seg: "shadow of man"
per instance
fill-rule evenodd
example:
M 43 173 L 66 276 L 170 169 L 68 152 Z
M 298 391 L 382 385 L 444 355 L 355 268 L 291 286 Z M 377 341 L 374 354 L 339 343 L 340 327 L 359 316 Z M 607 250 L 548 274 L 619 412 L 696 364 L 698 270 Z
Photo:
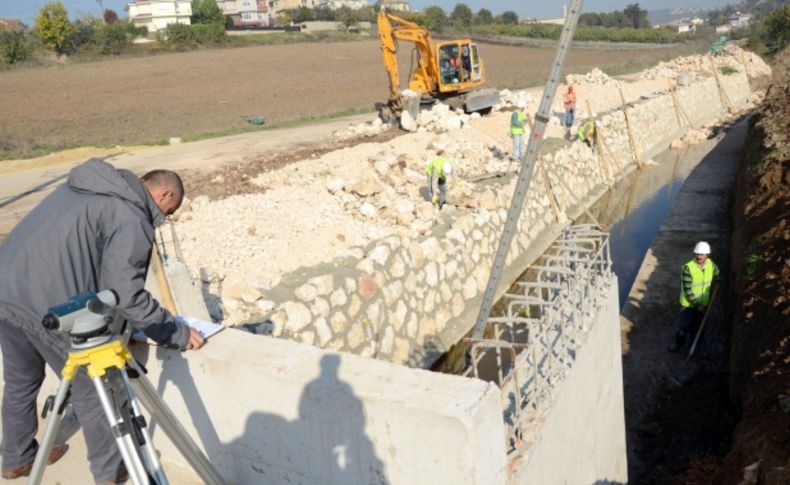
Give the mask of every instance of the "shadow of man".
M 210 412 L 206 407 L 200 392 L 191 374 L 189 361 L 181 353 L 165 349 L 161 347 L 155 347 L 156 358 L 162 362 L 162 369 L 158 381 L 154 384 L 158 395 L 162 397 L 169 382 L 181 393 L 183 402 L 188 404 L 188 411 L 194 427 L 198 435 L 198 439 L 209 459 L 213 461 L 221 450 L 223 446 L 214 427 Z M 145 366 L 149 360 L 152 349 L 149 345 L 132 343 L 130 347 L 137 362 Z M 152 417 L 149 427 L 150 434 L 154 435 L 157 427 L 157 417 Z
M 303 428 L 302 436 L 313 442 L 312 446 L 306 446 L 305 450 L 313 450 L 304 458 L 311 464 L 310 469 L 319 476 L 324 484 L 367 484 L 384 485 L 388 483 L 383 462 L 377 457 L 372 443 L 365 434 L 366 415 L 362 401 L 355 395 L 351 386 L 339 379 L 338 374 L 340 363 L 340 355 L 326 355 L 321 360 L 321 374 L 306 386 L 301 397 L 299 407 L 299 415 Z
M 388 485 L 383 462 L 377 457 L 372 443 L 365 434 L 366 417 L 362 401 L 354 395 L 352 387 L 338 378 L 340 355 L 327 355 L 322 358 L 320 375 L 308 383 L 299 396 L 298 417 L 291 421 L 284 417 L 297 396 L 286 389 L 276 398 L 278 413 L 256 412 L 250 415 L 246 422 L 243 435 L 228 444 L 217 458 L 218 465 L 228 472 L 228 477 L 238 484 L 257 483 L 301 485 Z

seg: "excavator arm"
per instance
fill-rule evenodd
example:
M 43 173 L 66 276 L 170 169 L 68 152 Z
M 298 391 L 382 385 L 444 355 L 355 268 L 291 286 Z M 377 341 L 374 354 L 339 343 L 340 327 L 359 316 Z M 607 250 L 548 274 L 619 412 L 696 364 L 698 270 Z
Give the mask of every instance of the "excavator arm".
M 429 31 L 423 27 L 390 14 L 383 9 L 379 12 L 377 21 L 383 61 L 389 77 L 390 93 L 389 98 L 391 107 L 400 107 L 400 85 L 397 58 L 397 41 L 402 40 L 414 43 L 420 54 L 417 67 L 411 74 L 408 88 L 421 94 L 430 94 L 436 90 L 435 81 L 438 77 L 438 68 L 433 49 L 433 42 Z

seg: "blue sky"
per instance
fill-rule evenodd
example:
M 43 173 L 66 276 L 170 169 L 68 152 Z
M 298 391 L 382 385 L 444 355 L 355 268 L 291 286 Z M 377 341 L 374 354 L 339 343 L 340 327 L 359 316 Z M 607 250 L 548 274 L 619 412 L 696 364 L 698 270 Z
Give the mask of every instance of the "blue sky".
M 511 0 L 467 0 L 466 2 L 475 12 L 481 8 L 486 8 L 497 14 L 505 10 L 512 10 L 522 17 L 554 18 L 562 16 L 562 2 L 558 0 L 529 0 L 518 2 Z M 43 6 L 46 0 L 0 0 L 0 17 L 9 18 L 19 18 L 28 23 L 33 19 L 38 9 Z M 638 2 L 642 8 L 650 10 L 666 8 L 673 6 L 700 7 L 724 5 L 728 3 L 737 3 L 737 0 L 643 0 Z M 636 0 L 586 0 L 584 4 L 584 11 L 609 11 L 621 9 Z M 95 0 L 61 0 L 74 18 L 81 12 L 98 15 L 100 11 L 98 4 Z M 454 0 L 410 0 L 414 9 L 421 9 L 431 5 L 438 5 L 448 10 L 452 9 L 458 1 Z M 127 2 L 123 0 L 103 0 L 104 7 L 114 9 L 121 17 L 125 16 L 124 9 Z

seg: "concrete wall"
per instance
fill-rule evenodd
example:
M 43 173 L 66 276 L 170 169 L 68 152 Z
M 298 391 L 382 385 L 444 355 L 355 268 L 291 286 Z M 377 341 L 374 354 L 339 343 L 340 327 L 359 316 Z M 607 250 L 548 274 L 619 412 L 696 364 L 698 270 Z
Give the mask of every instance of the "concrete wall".
M 519 465 L 511 468 L 508 484 L 568 484 L 627 483 L 627 470 L 620 337 L 617 285 L 611 284 L 605 303 L 600 310 L 570 371 L 560 388 L 556 392 L 553 405 L 539 431 L 537 440 L 520 456 L 510 458 Z
M 347 354 L 331 353 L 290 341 L 249 335 L 231 328 L 215 336 L 201 352 L 180 353 L 142 346 L 133 351 L 145 361 L 152 383 L 227 480 L 237 484 L 410 484 L 425 483 L 448 484 L 505 484 L 505 451 L 498 389 L 493 384 L 409 368 Z M 166 442 L 164 433 L 155 433 L 154 440 L 168 462 L 186 466 L 177 451 Z
M 512 174 L 504 184 L 494 184 L 474 196 L 479 207 L 445 220 L 419 241 L 392 236 L 352 250 L 353 256 L 290 274 L 267 296 L 271 310 L 262 314 L 252 305 L 255 321 L 270 319 L 272 335 L 334 350 L 342 350 L 368 357 L 422 367 L 430 366 L 444 351 L 470 329 L 489 275 L 490 268 L 514 188 L 515 178 Z M 608 185 L 634 168 L 635 160 L 629 141 L 623 111 L 618 110 L 602 115 L 602 134 L 607 146 L 603 162 L 581 141 L 570 144 L 557 139 L 547 139 L 507 262 L 514 278 L 559 234 L 563 222 L 574 217 L 599 196 Z M 635 104 L 629 110 L 637 145 L 643 160 L 661 151 L 688 129 L 680 126 L 671 96 L 662 94 Z M 714 77 L 699 77 L 690 85 L 678 89 L 678 100 L 697 126 L 724 110 Z M 721 78 L 730 99 L 735 103 L 741 103 L 750 93 L 747 76 L 741 72 Z M 505 278 L 500 295 L 513 278 Z
M 429 372 L 351 355 L 332 353 L 294 342 L 247 334 L 230 328 L 214 336 L 202 351 L 181 353 L 141 344 L 133 345 L 132 352 L 148 368 L 150 382 L 229 484 L 337 485 L 362 484 L 505 484 L 507 475 L 499 390 L 495 385 L 476 380 Z M 183 483 L 200 483 L 186 479 L 188 465 L 152 418 L 153 439 L 167 469 Z M 58 466 L 88 474 L 84 451 L 79 450 L 80 440 L 71 439 L 72 450 Z M 58 382 L 50 372 L 38 400 L 55 391 Z M 51 469 L 44 483 L 60 483 L 58 468 Z

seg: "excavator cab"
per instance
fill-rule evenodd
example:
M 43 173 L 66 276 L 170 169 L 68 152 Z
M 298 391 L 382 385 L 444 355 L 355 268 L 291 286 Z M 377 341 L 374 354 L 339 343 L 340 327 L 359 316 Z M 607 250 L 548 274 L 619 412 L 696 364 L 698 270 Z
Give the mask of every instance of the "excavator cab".
M 476 88 L 483 84 L 483 78 L 482 65 L 479 58 L 477 45 L 468 40 L 455 40 L 438 44 L 436 48 L 440 75 L 438 81 L 438 90 L 442 93 L 456 92 Z

